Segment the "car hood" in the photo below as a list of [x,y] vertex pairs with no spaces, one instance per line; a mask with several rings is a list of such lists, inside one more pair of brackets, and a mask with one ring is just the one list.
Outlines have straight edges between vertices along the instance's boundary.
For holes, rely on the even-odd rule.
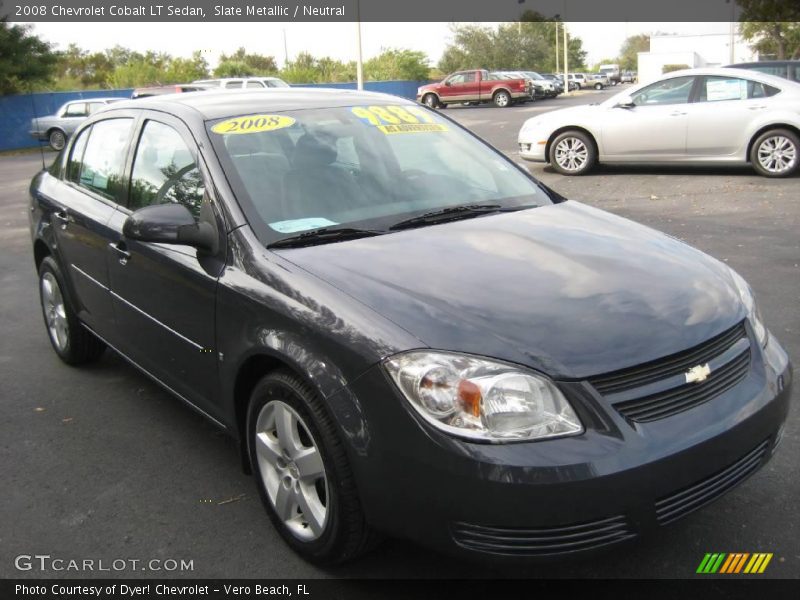
[[692,347],[729,328],[746,315],[727,266],[679,241],[647,227],[573,201],[514,213],[497,214],[352,241],[281,251],[281,255],[381,314],[432,348],[484,355],[528,365],[557,378],[581,378],[632,366]]

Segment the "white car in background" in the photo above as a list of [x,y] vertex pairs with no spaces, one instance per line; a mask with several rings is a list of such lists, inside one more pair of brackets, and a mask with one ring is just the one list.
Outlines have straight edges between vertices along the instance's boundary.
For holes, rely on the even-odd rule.
[[249,89],[274,88],[281,88],[290,87],[288,83],[277,77],[238,77],[236,78],[222,78],[201,80],[197,80],[193,83],[201,84],[211,88],[236,89],[246,88]]
[[555,170],[566,175],[586,174],[597,162],[610,163],[728,165],[752,165],[759,174],[770,177],[784,177],[796,172],[800,163],[800,83],[752,71],[727,68],[706,68],[674,72],[653,83],[637,86],[616,95],[601,103],[567,108],[538,115],[526,121],[518,135],[520,156],[525,160],[550,163]]

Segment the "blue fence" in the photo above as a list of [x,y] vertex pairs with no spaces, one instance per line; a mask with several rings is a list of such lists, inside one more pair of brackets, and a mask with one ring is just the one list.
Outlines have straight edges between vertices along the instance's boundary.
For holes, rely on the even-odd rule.
[[[31,120],[35,115],[40,117],[54,114],[65,102],[79,99],[99,97],[131,97],[132,89],[122,89],[120,90],[102,90],[94,91],[38,93],[0,97],[0,151],[20,149],[35,147],[37,143],[29,134]],[[378,82],[365,82],[365,90],[396,95],[411,99],[415,98],[417,88],[428,82],[402,81],[380,81]],[[306,84],[297,87],[323,87],[341,89],[356,89],[356,82],[346,83]]]
[[54,114],[64,103],[78,99],[104,97],[121,97],[130,98],[133,89],[123,89],[121,90],[105,90],[74,92],[63,92],[41,93],[7,96],[0,97],[0,151],[36,147],[36,141],[29,135],[31,120],[35,115],[40,117]]

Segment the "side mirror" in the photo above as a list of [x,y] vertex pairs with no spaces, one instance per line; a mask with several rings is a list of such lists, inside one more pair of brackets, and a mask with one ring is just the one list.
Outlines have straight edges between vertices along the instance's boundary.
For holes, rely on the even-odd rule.
[[636,106],[631,96],[626,95],[620,98],[615,106],[621,108],[633,108]]
[[218,245],[218,239],[213,227],[209,224],[204,222],[198,223],[184,205],[175,203],[164,203],[145,207],[136,211],[126,219],[123,225],[123,235],[129,239],[138,241],[171,244],[183,244],[188,245],[211,252],[216,252]]
[[444,85],[448,87],[452,85],[452,84],[449,80],[444,82]]

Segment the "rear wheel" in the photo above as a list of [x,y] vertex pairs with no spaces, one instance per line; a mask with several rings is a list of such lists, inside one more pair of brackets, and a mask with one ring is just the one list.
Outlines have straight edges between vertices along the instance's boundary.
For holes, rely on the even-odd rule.
[[66,137],[63,131],[56,129],[50,131],[48,137],[48,143],[52,149],[58,151],[62,150],[65,145],[66,141]]
[[761,134],[755,141],[751,150],[750,159],[756,171],[761,175],[769,177],[786,177],[797,171],[800,160],[800,139],[792,130],[782,129],[774,129]]
[[280,370],[266,376],[258,383],[251,396],[247,425],[250,460],[262,500],[274,525],[288,545],[307,560],[320,564],[338,564],[354,558],[371,547],[375,538],[364,517],[344,448],[332,421],[318,396],[311,387],[289,371]]
[[595,90],[601,90],[603,89],[603,85],[600,83],[598,83],[594,85]]
[[496,107],[502,108],[510,106],[512,104],[512,100],[510,95],[507,91],[503,90],[499,90],[494,94],[493,101]]
[[594,144],[587,134],[579,131],[573,130],[561,133],[551,144],[550,153],[550,164],[560,173],[566,175],[583,175],[593,167],[597,160],[597,156]]
[[64,291],[64,280],[57,262],[50,256],[43,259],[39,269],[39,283],[41,305],[45,322],[52,347],[61,359],[68,364],[75,365],[91,362],[99,358],[105,349],[104,343],[82,326]]

